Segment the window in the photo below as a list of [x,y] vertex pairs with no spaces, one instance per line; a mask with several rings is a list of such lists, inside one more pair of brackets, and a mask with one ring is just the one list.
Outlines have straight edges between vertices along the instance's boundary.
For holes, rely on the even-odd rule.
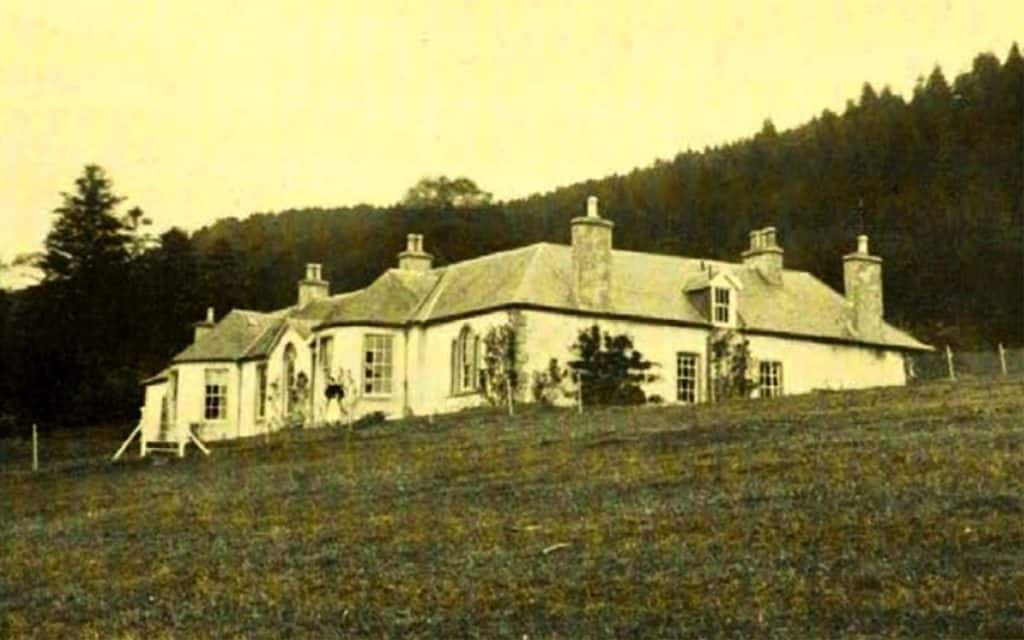
[[227,395],[228,369],[206,369],[205,374],[205,401],[204,418],[209,421],[224,420],[227,416]]
[[388,335],[370,335],[364,337],[363,392],[368,395],[377,395],[390,394],[392,390],[392,336]]
[[782,395],[782,363],[777,361],[762,361],[759,366],[760,376],[760,397],[776,397]]
[[330,378],[330,373],[332,360],[333,346],[333,338],[328,336],[321,338],[319,352],[320,352],[319,359],[321,367],[326,378]]
[[684,403],[692,404],[697,402],[698,398],[698,368],[699,358],[698,354],[692,353],[677,353],[677,400]]
[[265,418],[266,412],[267,386],[267,367],[266,363],[257,364],[256,373],[257,380],[256,397],[256,418],[261,419]]
[[726,288],[716,287],[713,290],[713,320],[715,324],[731,324],[731,290]]
[[458,337],[452,342],[452,393],[458,393],[474,392],[480,388],[479,381],[480,339],[467,325],[461,331]]

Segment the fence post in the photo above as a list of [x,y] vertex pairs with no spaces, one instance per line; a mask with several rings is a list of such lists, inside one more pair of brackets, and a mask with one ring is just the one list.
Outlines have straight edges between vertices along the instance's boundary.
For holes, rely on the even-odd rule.
[[950,380],[956,380],[954,364],[953,359],[953,353],[948,344],[946,347],[946,355],[948,374]]
[[1005,376],[1007,375],[1007,367],[1005,357],[1005,350],[1001,342],[998,345],[998,351],[1001,369],[1002,375]]
[[37,472],[39,467],[38,448],[38,441],[37,426],[34,422],[32,426],[32,468],[33,472]]

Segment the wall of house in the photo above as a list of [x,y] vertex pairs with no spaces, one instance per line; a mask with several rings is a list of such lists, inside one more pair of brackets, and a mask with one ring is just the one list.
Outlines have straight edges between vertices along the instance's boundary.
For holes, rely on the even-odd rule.
[[750,350],[756,364],[756,360],[777,360],[783,364],[783,394],[798,394],[820,389],[852,389],[879,386],[904,385],[906,381],[902,355],[897,351],[877,349],[854,345],[834,344],[768,336],[749,335]]
[[[327,402],[325,396],[326,380],[323,363],[318,363],[313,386],[314,423],[319,424],[353,420],[367,414],[379,411],[391,417],[403,416],[406,400],[407,371],[406,362],[406,336],[404,331],[397,329],[362,326],[330,327],[316,333],[317,340],[330,335],[333,341],[329,372],[337,379],[347,381],[346,396],[341,405],[336,402]],[[390,394],[368,395],[363,392],[364,337],[368,335],[388,335],[392,337],[392,390]]]
[[[239,366],[234,362],[190,362],[176,364],[174,369],[178,372],[177,425],[199,424],[197,434],[203,441],[210,441],[238,437],[238,413],[240,398]],[[205,420],[205,385],[207,369],[219,369],[227,371],[226,417],[222,420],[209,421]]]
[[159,435],[162,411],[162,405],[167,389],[167,382],[149,383],[144,390],[144,403],[141,414],[140,420],[143,430],[142,435],[148,441],[155,440]]
[[[254,421],[248,428],[254,433],[263,433],[267,429],[274,431],[286,426],[288,417],[287,388],[285,354],[289,344],[295,346],[295,375],[305,374],[311,386],[310,393],[312,398],[313,373],[312,368],[312,353],[308,345],[310,338],[304,338],[293,329],[289,328],[281,336],[267,357],[267,402],[265,423],[257,425]],[[256,378],[254,365],[251,375],[246,377],[252,389],[250,393],[252,399],[250,404],[254,407]],[[307,406],[303,411],[308,418],[310,412]]]
[[701,401],[706,399],[705,373],[707,360],[707,330],[703,328],[653,325],[626,320],[586,317],[542,311],[526,311],[526,340],[529,357],[525,367],[528,372],[546,370],[550,359],[555,357],[563,368],[575,357],[571,349],[580,332],[597,323],[602,331],[615,335],[625,333],[632,338],[634,346],[648,360],[656,364],[649,372],[657,376],[656,380],[642,386],[648,397],[660,396],[665,403],[675,402],[677,397],[677,355],[680,351],[699,355],[698,372],[698,385]]
[[454,394],[452,390],[452,343],[456,340],[463,328],[468,326],[482,340],[490,328],[507,323],[509,317],[507,312],[499,311],[463,319],[449,321],[411,330],[409,356],[410,407],[415,414],[424,415],[450,412],[481,405],[487,402],[482,393],[476,392]]

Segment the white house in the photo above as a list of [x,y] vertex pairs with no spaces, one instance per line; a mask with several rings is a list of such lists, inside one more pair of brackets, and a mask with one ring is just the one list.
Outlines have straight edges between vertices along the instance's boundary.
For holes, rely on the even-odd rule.
[[444,413],[483,403],[480,336],[515,312],[521,324],[526,373],[544,370],[552,357],[565,364],[580,331],[596,322],[607,332],[630,334],[637,349],[658,365],[658,379],[645,385],[646,394],[679,403],[704,402],[710,398],[709,338],[717,328],[730,328],[747,338],[763,396],[804,393],[813,390],[905,384],[904,354],[931,348],[883,321],[881,259],[869,254],[867,237],[859,236],[856,251],[843,257],[845,296],[836,292],[809,273],[785,269],[773,227],[750,233],[750,246],[737,263],[615,250],[612,246],[613,223],[598,216],[596,197],[588,199],[586,216],[572,220],[572,246],[540,243],[435,268],[418,235],[411,235],[396,264],[364,289],[331,295],[317,264],[309,264],[294,306],[270,313],[234,310],[215,323],[212,314],[196,326],[195,341],[173,359],[164,371],[147,381],[141,430],[146,441],[168,440],[186,424],[204,440],[258,435],[293,423],[312,426],[380,411],[390,416]]

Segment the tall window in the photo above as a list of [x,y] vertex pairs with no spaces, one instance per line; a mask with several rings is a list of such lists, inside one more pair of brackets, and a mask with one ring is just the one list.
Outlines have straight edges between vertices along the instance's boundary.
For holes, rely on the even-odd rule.
[[366,395],[382,395],[392,393],[393,363],[392,336],[368,334],[364,338],[363,390]]
[[731,292],[728,288],[716,287],[713,290],[713,315],[714,323],[719,324],[730,324],[731,320]]
[[297,352],[295,347],[292,343],[288,343],[285,348],[283,356],[284,360],[284,373],[285,391],[284,395],[285,401],[285,413],[290,414],[295,403],[296,371],[296,366]]
[[325,336],[320,339],[319,359],[321,367],[326,379],[330,374],[333,350],[333,337]]
[[677,353],[677,400],[684,403],[696,403],[698,399],[698,367],[699,357],[697,353]]
[[479,387],[480,339],[467,325],[460,332],[457,338],[452,342],[452,393],[462,393],[476,391]]
[[782,395],[782,363],[777,361],[762,361],[759,367],[760,377],[760,397],[774,397]]
[[267,386],[267,367],[266,363],[261,363],[257,365],[256,372],[257,383],[256,394],[256,418],[261,419],[265,418],[266,412]]
[[204,418],[209,421],[224,420],[227,416],[227,399],[228,369],[205,369],[205,378]]

